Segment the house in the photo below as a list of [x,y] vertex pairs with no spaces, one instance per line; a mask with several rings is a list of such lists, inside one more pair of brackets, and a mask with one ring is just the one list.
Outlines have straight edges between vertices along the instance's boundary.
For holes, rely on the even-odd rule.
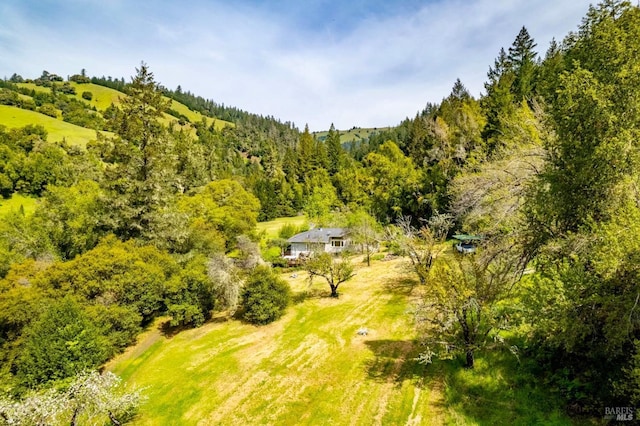
[[307,256],[316,251],[322,251],[330,253],[340,253],[351,244],[348,235],[348,229],[344,228],[317,228],[295,235],[287,240],[289,244],[283,257],[286,259],[296,259]]

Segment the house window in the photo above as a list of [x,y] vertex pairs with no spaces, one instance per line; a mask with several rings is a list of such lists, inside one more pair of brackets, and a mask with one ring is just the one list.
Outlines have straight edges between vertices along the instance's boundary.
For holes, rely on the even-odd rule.
[[343,247],[344,245],[344,240],[332,240],[331,242],[331,246],[334,247]]

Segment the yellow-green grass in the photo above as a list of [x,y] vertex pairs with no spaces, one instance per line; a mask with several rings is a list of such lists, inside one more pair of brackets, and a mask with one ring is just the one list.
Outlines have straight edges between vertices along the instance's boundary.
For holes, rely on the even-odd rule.
[[28,197],[17,193],[14,193],[11,198],[7,199],[0,198],[0,217],[4,217],[8,214],[18,212],[22,209],[25,215],[31,215],[35,210],[37,202],[35,198]]
[[270,221],[263,222],[257,223],[257,229],[259,233],[264,232],[265,239],[273,239],[277,238],[280,230],[283,226],[287,225],[291,225],[299,227],[307,223],[307,218],[303,215],[298,216],[278,218]]
[[[384,127],[380,128],[353,128],[349,130],[340,131],[341,143],[353,142],[368,139],[371,135],[379,132],[384,130],[388,130],[390,127]],[[316,138],[321,139],[326,138],[328,131],[323,131],[321,132],[314,132],[313,134]]]
[[[83,100],[93,106],[99,111],[103,111],[108,108],[112,104],[120,104],[120,98],[128,96],[123,93],[114,89],[103,86],[90,83],[86,84],[79,84],[75,82],[71,82],[72,87],[76,88],[76,98]],[[82,93],[86,91],[92,92],[92,98],[89,102],[82,97]]]
[[216,119],[209,117],[204,116],[199,112],[190,110],[188,107],[181,103],[172,99],[171,108],[177,112],[185,116],[189,119],[191,123],[196,124],[201,122],[203,118],[206,118],[207,127],[214,123],[215,129],[219,130],[227,126],[235,126],[235,124],[227,121]]
[[[117,105],[120,101],[119,98],[127,96],[123,93],[114,89],[103,86],[90,83],[86,84],[79,84],[75,82],[70,82],[71,86],[76,89],[76,93],[75,97],[95,107],[102,112],[113,103]],[[52,88],[37,85],[33,83],[19,83],[18,86],[39,92],[50,92]],[[82,98],[82,94],[84,91],[88,91],[92,93],[93,96],[91,101],[88,101]]]
[[36,84],[32,83],[18,83],[17,85],[20,87],[26,88],[30,90],[34,90],[37,92],[50,92],[50,88],[49,88],[42,86],[37,86]]
[[[91,83],[83,84],[79,84],[75,82],[70,82],[71,86],[76,89],[76,93],[75,97],[93,106],[99,111],[103,111],[112,104],[118,105],[122,98],[126,97],[126,94],[117,90],[107,87]],[[204,116],[200,112],[192,111],[183,104],[173,100],[171,102],[171,108],[189,118],[192,124],[199,123]],[[213,121],[216,129],[221,129],[227,126],[233,126],[233,123],[208,117],[205,117],[209,126]],[[50,92],[50,88],[36,85],[32,83],[20,83],[19,86],[42,92]],[[166,114],[162,121],[166,126],[172,122],[177,122],[176,118]],[[82,98],[82,93],[86,91],[92,92],[92,100],[88,101]],[[165,97],[165,101],[170,99]]]
[[0,105],[0,125],[4,125],[8,128],[18,128],[30,125],[42,125],[48,133],[48,141],[62,141],[64,138],[68,144],[85,146],[88,141],[96,139],[96,131],[82,127],[56,119],[34,111],[26,110],[11,106]]
[[[515,360],[495,356],[479,357],[477,371],[464,371],[459,362],[451,361],[426,366],[415,361],[420,349],[408,309],[420,288],[407,274],[405,260],[375,261],[370,268],[357,261],[357,276],[340,287],[340,299],[329,298],[327,284],[318,280],[310,288],[305,273],[283,274],[294,290],[296,302],[283,318],[267,326],[257,327],[234,320],[212,322],[198,328],[170,336],[153,327],[137,344],[106,367],[124,378],[129,385],[144,387],[147,399],[133,425],[236,425],[240,424],[323,425],[516,424],[550,423],[571,424],[558,411],[552,401],[532,383],[518,383],[511,378],[519,366]],[[368,335],[358,335],[360,327],[368,328]]]

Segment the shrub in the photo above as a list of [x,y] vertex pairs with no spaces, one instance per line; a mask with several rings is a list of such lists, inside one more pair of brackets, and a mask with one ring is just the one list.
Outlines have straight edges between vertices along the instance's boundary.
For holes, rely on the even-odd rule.
[[246,282],[244,291],[242,296],[242,300],[244,311],[243,318],[247,321],[253,324],[267,324],[281,317],[284,313],[291,299],[291,291],[289,285],[284,281],[275,275],[268,267],[260,266],[253,271]]
[[41,113],[51,117],[56,118],[58,117],[58,111],[55,106],[49,103],[46,103],[39,107],[38,111]]
[[88,91],[84,91],[81,96],[82,96],[83,99],[91,101],[93,96],[92,92]]
[[297,228],[294,224],[284,224],[280,229],[278,234],[279,238],[284,239],[286,240],[296,234]]

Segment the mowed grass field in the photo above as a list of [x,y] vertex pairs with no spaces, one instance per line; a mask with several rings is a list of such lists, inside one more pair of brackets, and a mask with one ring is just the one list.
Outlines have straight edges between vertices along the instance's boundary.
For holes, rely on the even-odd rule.
[[[369,268],[358,260],[355,278],[341,286],[339,299],[330,299],[327,282],[317,280],[310,288],[305,272],[287,273],[282,277],[289,281],[296,295],[294,304],[283,318],[267,326],[257,327],[235,320],[213,321],[199,328],[166,336],[156,324],[139,339],[139,343],[111,362],[106,368],[125,378],[127,384],[143,387],[147,399],[133,425],[367,425],[514,424],[570,424],[544,392],[517,373],[517,360],[501,355],[478,357],[476,371],[464,370],[457,361],[438,362],[426,367],[415,360],[420,350],[409,311],[420,288],[407,274],[405,260],[376,261]],[[367,336],[356,333],[362,327],[369,329]],[[523,382],[508,378],[514,375]]]
[[[82,127],[33,111],[26,110],[11,106],[0,105],[0,124],[10,128],[18,128],[30,125],[42,125],[48,133],[47,140],[51,142],[65,140],[72,145],[80,145],[84,146],[88,141],[96,139],[96,131]],[[107,131],[103,133],[109,134]]]
[[273,239],[277,238],[280,230],[283,226],[288,225],[292,225],[296,227],[299,227],[307,223],[307,217],[303,215],[298,216],[278,218],[270,221],[263,222],[257,223],[257,230],[259,233],[264,232],[267,239]]

